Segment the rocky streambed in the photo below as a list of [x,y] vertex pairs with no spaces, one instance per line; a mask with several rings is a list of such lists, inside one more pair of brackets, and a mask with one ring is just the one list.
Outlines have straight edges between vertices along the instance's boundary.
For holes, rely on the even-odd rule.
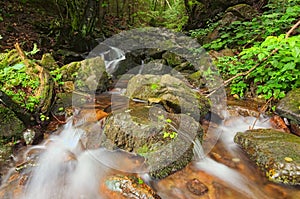
[[[144,44],[139,37],[144,36],[145,32],[138,30],[128,34],[119,35],[103,44],[104,54],[92,52],[89,59],[69,64],[56,71],[62,74],[59,80],[65,84],[59,88],[64,92],[56,94],[56,102],[51,108],[52,117],[59,123],[66,124],[55,131],[46,133],[43,141],[40,145],[29,146],[35,142],[28,142],[26,147],[17,153],[3,179],[0,194],[2,198],[155,198],[165,198],[192,199],[201,197],[206,198],[296,198],[299,194],[299,137],[290,133],[289,129],[278,115],[275,120],[257,112],[259,105],[253,110],[254,101],[250,105],[243,101],[242,105],[230,104],[222,88],[208,98],[203,95],[219,83],[213,68],[206,74],[211,62],[202,52],[188,51],[197,45],[184,37],[166,31],[161,33],[163,37],[150,37]],[[297,134],[299,109],[297,94],[289,94],[294,100],[285,99],[276,111],[290,121],[292,132]],[[108,74],[105,67],[106,57],[117,56],[120,66],[127,64],[122,73],[115,63],[110,68],[113,74]],[[125,50],[134,38],[141,43],[136,46],[130,46],[130,50]],[[294,109],[283,110],[290,101],[295,102]],[[135,62],[126,63],[121,50]],[[67,115],[67,110],[71,110],[72,116],[65,121],[60,119]],[[148,34],[154,34],[158,29],[147,29]],[[121,49],[112,48],[108,45],[115,44]],[[148,50],[145,44],[152,45]],[[201,67],[192,67],[200,63]],[[142,49],[137,48],[142,44]]]

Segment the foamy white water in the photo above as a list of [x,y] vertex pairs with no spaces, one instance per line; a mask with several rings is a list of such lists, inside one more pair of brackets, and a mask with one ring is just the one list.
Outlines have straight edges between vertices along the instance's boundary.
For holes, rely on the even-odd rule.
[[[268,199],[269,197],[262,192],[258,187],[245,176],[237,171],[208,157],[205,157],[195,163],[197,168],[203,171],[220,179],[225,182],[237,191],[247,195],[254,199]],[[262,116],[257,120],[257,118],[251,116],[247,117],[238,116],[236,117],[232,117],[226,113],[226,119],[222,123],[216,130],[216,131],[220,133],[219,141],[223,143],[227,151],[234,157],[239,157],[238,153],[234,149],[239,146],[234,142],[234,137],[237,132],[243,132],[253,127],[254,121],[255,123],[254,129],[265,128],[271,128],[271,123],[270,125],[269,119]]]

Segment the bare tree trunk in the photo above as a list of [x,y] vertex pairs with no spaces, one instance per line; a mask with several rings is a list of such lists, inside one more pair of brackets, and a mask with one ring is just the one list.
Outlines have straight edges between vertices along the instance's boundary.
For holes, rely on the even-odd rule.
[[119,0],[115,0],[116,8],[116,16],[119,17],[120,16],[119,13]]

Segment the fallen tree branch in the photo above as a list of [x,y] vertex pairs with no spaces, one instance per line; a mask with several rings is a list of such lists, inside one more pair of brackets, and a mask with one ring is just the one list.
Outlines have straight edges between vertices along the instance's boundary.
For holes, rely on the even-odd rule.
[[[238,77],[245,76],[246,76],[256,69],[256,68],[262,64],[271,57],[278,52],[279,49],[277,48],[273,50],[268,56],[264,58],[260,61],[254,66],[248,70],[249,71],[239,73],[236,75],[223,82],[223,84],[222,84],[216,88],[211,91],[206,97],[208,97],[212,95],[218,90],[223,87],[226,86],[232,81]],[[292,26],[292,27],[286,34],[285,38],[287,39],[298,26],[300,26],[300,19],[296,24]]]

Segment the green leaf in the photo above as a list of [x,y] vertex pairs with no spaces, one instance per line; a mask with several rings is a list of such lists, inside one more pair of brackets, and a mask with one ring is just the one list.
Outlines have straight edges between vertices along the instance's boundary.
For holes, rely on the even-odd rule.
[[37,48],[37,44],[35,42],[34,45],[33,50],[28,53],[28,54],[33,55],[34,55],[38,52],[41,51]]
[[264,53],[260,53],[259,55],[258,53],[258,57],[259,61],[261,61],[266,57]]
[[21,63],[18,63],[11,67],[12,69],[19,70],[23,68],[24,68],[25,64]]
[[166,121],[167,123],[171,123],[172,121],[172,120],[168,118],[167,120],[166,118]]

